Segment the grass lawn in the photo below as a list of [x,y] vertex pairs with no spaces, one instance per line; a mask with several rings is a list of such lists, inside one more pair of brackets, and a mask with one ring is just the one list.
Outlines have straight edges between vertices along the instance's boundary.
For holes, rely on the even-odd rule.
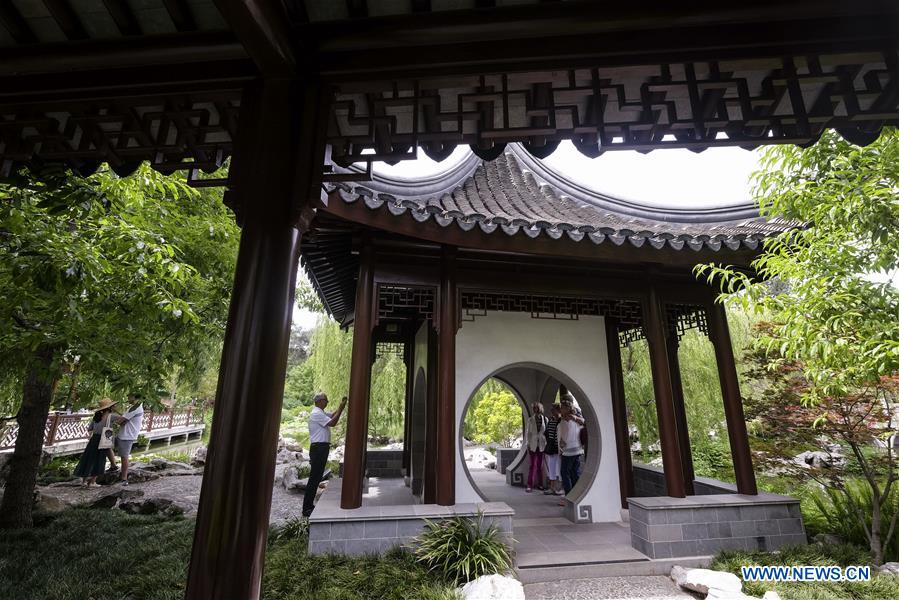
[[[194,523],[191,519],[167,520],[155,517],[129,515],[117,510],[72,509],[61,513],[30,530],[0,531],[0,599],[38,600],[181,600],[183,596]],[[271,544],[267,554],[263,593],[265,600],[344,600],[393,599],[442,600],[454,598],[452,588],[436,581],[405,552],[396,552],[386,557],[353,558],[337,556],[314,557],[306,555],[306,538],[285,536]]]
[[[864,549],[850,545],[840,545],[830,546],[810,545],[782,549],[779,553],[751,552],[723,552],[713,560],[712,569],[729,571],[740,577],[740,566],[762,566],[787,565],[792,566],[844,566],[870,564],[870,557]],[[743,592],[760,598],[767,590],[774,590],[785,600],[876,600],[899,599],[899,577],[877,575],[872,567],[872,580],[868,582],[847,582],[839,583],[805,582],[774,583],[744,582]]]

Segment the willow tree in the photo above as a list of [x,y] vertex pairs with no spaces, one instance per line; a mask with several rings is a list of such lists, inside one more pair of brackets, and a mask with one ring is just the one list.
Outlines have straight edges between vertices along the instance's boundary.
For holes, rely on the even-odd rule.
[[[158,390],[175,369],[181,378],[199,378],[215,358],[224,330],[238,237],[233,221],[215,192],[200,193],[186,186],[180,177],[164,177],[144,166],[128,178],[119,178],[105,169],[85,179],[62,170],[48,170],[37,176],[24,174],[0,190],[0,378],[21,383],[21,395],[16,407],[19,430],[0,511],[0,527],[30,527],[33,490],[42,449],[44,429],[59,381],[76,366],[81,377],[99,380],[113,393]],[[79,403],[91,403],[96,398],[82,398]]]
[[[899,475],[895,451],[886,439],[871,443],[879,436],[888,436],[893,429],[887,420],[866,438],[841,421],[881,414],[886,401],[896,403],[892,386],[899,371],[899,291],[889,280],[899,277],[899,133],[886,129],[877,141],[861,149],[828,130],[814,146],[804,149],[793,146],[772,147],[765,153],[761,171],[756,175],[754,193],[763,216],[791,220],[799,226],[766,242],[763,252],[752,265],[762,279],[778,279],[788,284],[779,294],[770,294],[764,282],[722,265],[705,265],[697,270],[711,282],[720,282],[726,300],[770,319],[770,324],[756,339],[755,348],[763,353],[769,370],[799,369],[802,382],[796,412],[816,409],[816,417],[809,425],[844,446],[869,487],[873,500],[869,516],[855,511],[867,533],[873,559],[879,563],[883,559],[882,515]],[[847,502],[854,502],[843,481],[833,482],[842,489]],[[887,529],[892,536],[896,530],[895,520]],[[789,420],[780,420],[788,434]]]

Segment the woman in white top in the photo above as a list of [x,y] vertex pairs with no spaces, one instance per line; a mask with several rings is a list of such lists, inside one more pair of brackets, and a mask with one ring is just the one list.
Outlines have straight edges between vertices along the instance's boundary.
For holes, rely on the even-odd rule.
[[[579,478],[581,467],[581,458],[584,452],[580,439],[581,426],[576,418],[571,403],[563,402],[561,405],[562,419],[558,426],[558,442],[561,453],[561,477],[564,491],[566,496],[576,484]],[[564,506],[564,500],[559,504]]]
[[531,492],[535,484],[542,487],[542,474],[543,454],[546,444],[546,438],[545,434],[546,426],[546,419],[543,413],[543,406],[537,402],[532,405],[532,415],[528,418],[527,435],[527,440],[530,463],[527,483],[526,492]]

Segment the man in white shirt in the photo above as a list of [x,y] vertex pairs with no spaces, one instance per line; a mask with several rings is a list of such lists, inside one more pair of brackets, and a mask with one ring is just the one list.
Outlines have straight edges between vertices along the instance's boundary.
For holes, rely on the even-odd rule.
[[130,409],[117,418],[116,422],[121,426],[116,439],[116,447],[121,460],[121,469],[120,480],[123,486],[128,485],[128,476],[129,460],[132,447],[140,434],[144,412],[140,394],[129,394],[128,399]]
[[315,406],[310,414],[308,423],[310,438],[310,474],[305,491],[302,514],[306,517],[310,516],[314,508],[314,502],[318,487],[322,479],[327,461],[330,448],[331,427],[337,425],[347,402],[347,397],[343,398],[338,408],[333,414],[325,412],[328,401],[327,395],[320,391],[313,399]]

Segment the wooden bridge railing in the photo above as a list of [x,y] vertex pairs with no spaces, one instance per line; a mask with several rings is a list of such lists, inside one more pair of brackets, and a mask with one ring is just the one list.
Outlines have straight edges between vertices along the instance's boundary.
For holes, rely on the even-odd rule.
[[[50,414],[45,427],[44,446],[51,446],[57,443],[89,439],[88,426],[93,414]],[[142,422],[141,432],[149,432],[203,424],[203,416],[202,411],[190,407],[185,410],[173,412],[160,412],[147,411]],[[0,450],[14,448],[18,432],[18,425],[14,418],[2,418],[0,422]]]

